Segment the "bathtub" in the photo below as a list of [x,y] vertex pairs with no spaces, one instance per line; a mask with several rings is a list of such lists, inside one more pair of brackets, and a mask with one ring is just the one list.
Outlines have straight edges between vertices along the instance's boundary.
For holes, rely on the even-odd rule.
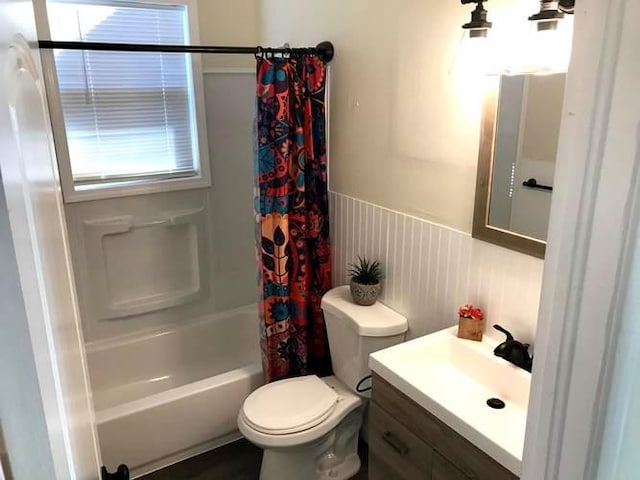
[[262,384],[262,376],[256,307],[253,305],[153,331],[86,344],[99,439],[103,462],[112,472],[121,462],[128,465],[134,478],[240,438],[236,423],[236,416],[245,398]]

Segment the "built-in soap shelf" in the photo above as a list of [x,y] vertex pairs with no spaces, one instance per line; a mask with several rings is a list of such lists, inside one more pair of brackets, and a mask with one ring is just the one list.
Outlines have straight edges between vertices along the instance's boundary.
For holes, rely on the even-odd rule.
[[186,210],[158,212],[153,216],[129,215],[83,221],[85,247],[90,276],[90,289],[93,299],[91,308],[96,319],[103,320],[124,318],[188,304],[201,299],[204,271],[199,267],[205,240],[204,235],[205,228],[204,207]]

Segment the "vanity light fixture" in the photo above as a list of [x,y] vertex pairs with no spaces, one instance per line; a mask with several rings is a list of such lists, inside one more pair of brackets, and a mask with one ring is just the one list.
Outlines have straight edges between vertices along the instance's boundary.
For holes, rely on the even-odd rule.
[[456,71],[456,76],[467,81],[472,77],[485,75],[491,71],[493,67],[491,57],[492,53],[490,45],[491,36],[489,32],[493,24],[487,20],[488,13],[484,6],[485,0],[461,0],[462,5],[471,4],[477,4],[471,15],[471,20],[461,26],[464,31],[457,53],[454,68]]
[[575,12],[575,0],[559,0],[559,9],[563,12],[569,14],[574,14]]
[[492,22],[487,21],[487,15],[488,13],[483,4],[486,0],[460,0],[463,5],[476,3],[476,7],[471,14],[471,21],[463,25],[462,28],[469,31],[469,38],[486,38],[489,30],[492,26]]
[[560,9],[558,0],[540,0],[540,11],[537,13],[529,17],[530,21],[536,22],[537,31],[552,30],[557,30],[559,23],[559,21],[563,19],[565,15]]
[[567,13],[572,14],[575,8],[575,0],[540,0],[540,10],[528,18],[532,23],[530,32],[514,63],[512,73],[547,74],[567,72],[571,50],[572,26],[572,20],[565,17]]

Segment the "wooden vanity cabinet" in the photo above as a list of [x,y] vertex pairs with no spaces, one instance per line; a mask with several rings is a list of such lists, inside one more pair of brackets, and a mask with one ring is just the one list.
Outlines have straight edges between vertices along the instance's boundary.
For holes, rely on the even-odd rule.
[[380,377],[374,374],[369,423],[369,480],[517,480],[519,478],[403,394]]

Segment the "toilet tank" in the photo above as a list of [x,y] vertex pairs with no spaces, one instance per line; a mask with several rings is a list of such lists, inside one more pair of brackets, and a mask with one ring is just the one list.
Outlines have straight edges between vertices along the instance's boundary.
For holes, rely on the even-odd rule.
[[368,366],[369,355],[374,352],[403,342],[408,328],[408,323],[405,317],[379,302],[371,306],[360,306],[355,304],[351,298],[349,286],[342,286],[333,289],[326,293],[322,300],[322,304],[327,331],[334,373],[343,383],[353,391],[357,393],[356,388],[359,382],[370,374],[370,370]]

